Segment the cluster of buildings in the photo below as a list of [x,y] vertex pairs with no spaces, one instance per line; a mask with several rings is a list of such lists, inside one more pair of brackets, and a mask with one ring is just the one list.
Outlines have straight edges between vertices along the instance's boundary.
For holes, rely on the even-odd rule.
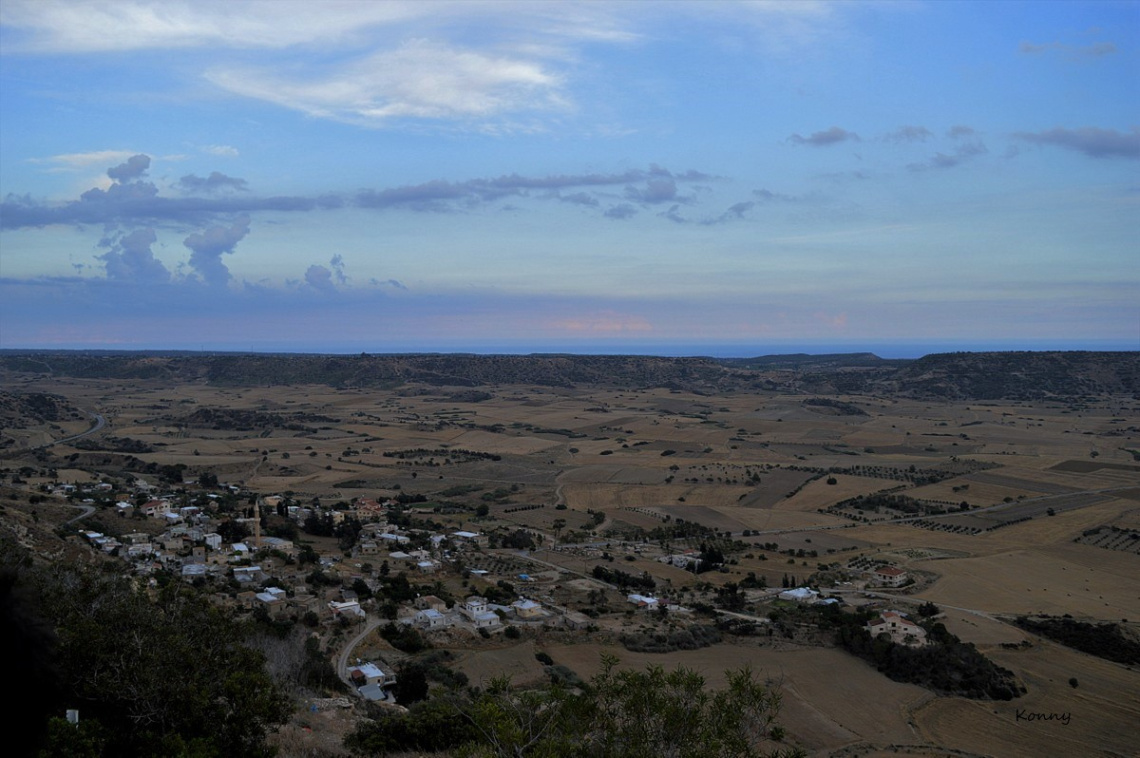
[[[140,576],[165,570],[189,581],[215,579],[224,583],[214,600],[249,610],[263,609],[271,617],[300,617],[312,611],[321,621],[354,623],[367,619],[368,606],[351,587],[358,579],[375,592],[381,583],[372,575],[375,567],[385,563],[388,572],[430,576],[466,554],[487,546],[487,535],[461,529],[444,535],[419,529],[405,529],[389,522],[385,514],[393,504],[360,498],[346,510],[318,509],[291,505],[277,496],[259,498],[252,518],[233,518],[253,533],[238,542],[227,542],[219,532],[219,522],[207,506],[176,506],[176,496],[122,501],[116,508],[120,515],[144,517],[162,524],[160,533],[140,531],[113,537],[90,530],[82,534],[93,547],[129,562]],[[522,596],[510,604],[495,604],[475,594],[452,606],[434,595],[426,595],[399,609],[397,621],[425,630],[456,628],[489,633],[511,624],[526,625],[543,624],[582,629],[590,623],[587,617]],[[349,559],[342,554],[318,556],[319,565],[301,565],[294,542],[261,534],[259,512],[274,512],[302,525],[314,514],[338,522],[352,514],[364,522]],[[313,586],[305,580],[315,567],[342,580],[335,586]],[[363,667],[364,687],[375,683],[372,671]],[[472,569],[473,576],[488,573]],[[383,679],[381,688],[393,682]]]

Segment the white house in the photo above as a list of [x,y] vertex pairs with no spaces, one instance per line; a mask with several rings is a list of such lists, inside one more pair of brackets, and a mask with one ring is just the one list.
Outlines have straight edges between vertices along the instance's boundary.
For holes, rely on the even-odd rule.
[[142,505],[139,510],[146,516],[151,517],[160,516],[170,512],[171,506],[169,500],[151,500]]
[[876,569],[873,575],[876,582],[882,586],[891,587],[900,587],[907,582],[908,576],[906,571],[892,566],[884,566]]
[[372,662],[368,662],[348,669],[350,678],[358,687],[373,684],[384,686],[395,684],[397,679],[394,671],[382,667]]
[[497,614],[490,610],[486,600],[479,596],[472,596],[467,598],[465,604],[459,607],[460,613],[477,628],[487,628],[498,626],[501,622]]
[[868,622],[867,628],[873,638],[881,634],[887,634],[894,643],[917,647],[925,645],[927,641],[926,632],[922,627],[909,620],[902,614],[896,611],[885,611],[880,614],[879,618]]
[[431,608],[427,608],[417,612],[414,617],[414,623],[425,628],[430,629],[443,628],[449,625],[447,617],[437,609]]
[[525,620],[543,619],[547,614],[538,602],[524,598],[521,598],[512,604],[512,608],[518,618]]

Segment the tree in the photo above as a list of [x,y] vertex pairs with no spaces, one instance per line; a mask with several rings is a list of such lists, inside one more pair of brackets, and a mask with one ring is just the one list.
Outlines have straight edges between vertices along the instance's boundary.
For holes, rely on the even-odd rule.
[[399,670],[396,683],[393,689],[393,693],[398,704],[406,706],[426,699],[429,691],[429,686],[423,666],[414,662],[405,665]]
[[67,704],[104,726],[107,743],[104,755],[128,756],[183,755],[260,757],[269,754],[264,742],[266,733],[289,717],[289,701],[265,670],[263,655],[244,644],[248,630],[187,588],[171,582],[153,597],[127,578],[69,568],[45,577],[48,611],[59,630],[58,661],[64,674]]
[[542,689],[512,690],[506,678],[497,679],[472,702],[455,705],[478,736],[476,743],[467,746],[467,756],[553,758],[603,755],[614,758],[647,758],[665,755],[678,758],[750,758],[764,756],[803,756],[802,751],[778,748],[775,737],[783,733],[775,724],[781,697],[774,687],[758,680],[748,667],[728,674],[728,689],[708,692],[703,676],[682,667],[668,673],[659,665],[640,670],[617,670],[617,658],[603,657],[603,670],[589,682],[584,693],[576,695],[558,684]]

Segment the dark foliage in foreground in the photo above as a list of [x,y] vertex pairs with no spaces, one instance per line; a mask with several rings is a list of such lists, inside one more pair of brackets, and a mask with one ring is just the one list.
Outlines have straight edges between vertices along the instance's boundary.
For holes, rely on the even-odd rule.
[[776,723],[781,697],[774,687],[758,680],[749,669],[729,673],[727,689],[709,692],[702,676],[682,668],[669,672],[656,666],[641,670],[616,670],[617,659],[605,658],[602,672],[575,691],[559,684],[537,689],[511,689],[508,679],[495,679],[484,692],[453,692],[413,706],[407,714],[374,711],[374,719],[362,725],[344,741],[355,754],[380,756],[411,751],[440,751],[471,758],[647,758],[667,755],[682,758],[751,758],[804,755],[801,751],[780,745],[784,732]]
[[[291,709],[287,698],[266,671],[263,656],[244,643],[251,628],[237,623],[190,589],[173,584],[151,592],[130,579],[87,567],[37,568],[24,563],[15,575],[7,571],[0,590],[20,606],[16,611],[24,628],[17,658],[27,657],[29,664],[6,669],[6,683],[13,692],[43,700],[26,702],[20,732],[43,745],[41,756],[67,755],[133,757],[258,758],[272,754],[264,742],[268,731],[286,720]],[[74,729],[60,719],[67,708],[79,710],[82,729]]]

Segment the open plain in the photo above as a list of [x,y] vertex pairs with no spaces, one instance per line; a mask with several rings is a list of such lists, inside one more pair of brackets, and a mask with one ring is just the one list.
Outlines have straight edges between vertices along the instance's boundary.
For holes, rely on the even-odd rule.
[[[71,411],[52,421],[11,415],[3,431],[5,522],[35,531],[31,520],[60,523],[76,513],[56,496],[30,505],[26,496],[55,484],[175,471],[183,492],[205,474],[248,492],[306,503],[414,498],[413,509],[446,528],[505,534],[522,528],[536,540],[534,550],[490,549],[467,565],[498,563],[546,574],[532,593],[570,607],[602,587],[594,567],[618,568],[655,579],[657,592],[683,605],[751,576],[770,588],[810,583],[853,605],[911,610],[927,600],[939,606],[946,629],[1012,672],[1026,692],[1010,702],[972,700],[890,680],[866,662],[811,636],[730,636],[709,647],[665,653],[630,652],[618,640],[651,624],[616,598],[587,635],[529,633],[514,645],[484,651],[458,645],[459,668],[481,681],[501,670],[530,680],[543,674],[533,661],[536,649],[584,679],[598,672],[603,654],[616,654],[625,666],[689,666],[720,686],[726,671],[746,664],[781,684],[787,739],[815,756],[934,755],[973,756],[1136,755],[1140,704],[1140,671],[1063,646],[1013,625],[1016,616],[1042,614],[1116,625],[1134,640],[1140,627],[1140,400],[1127,392],[1024,400],[943,399],[738,388],[713,394],[676,387],[483,383],[477,387],[410,381],[386,388],[293,383],[239,386],[162,379],[82,377],[8,370],[3,386],[8,397],[50,395]],[[729,551],[722,569],[698,574],[656,560],[670,550],[697,549],[714,537]],[[917,579],[909,588],[873,588],[857,576],[859,561],[890,563]],[[854,499],[903,494],[921,505],[920,513],[862,506]],[[655,527],[691,523],[704,529],[694,538],[653,536]],[[107,532],[123,531],[109,512],[99,508],[90,521]],[[38,448],[82,432],[96,415],[106,424],[90,435]],[[744,611],[766,618],[766,599]],[[437,578],[459,594],[458,576]],[[1056,714],[1056,720],[1026,720],[1025,714]]]

